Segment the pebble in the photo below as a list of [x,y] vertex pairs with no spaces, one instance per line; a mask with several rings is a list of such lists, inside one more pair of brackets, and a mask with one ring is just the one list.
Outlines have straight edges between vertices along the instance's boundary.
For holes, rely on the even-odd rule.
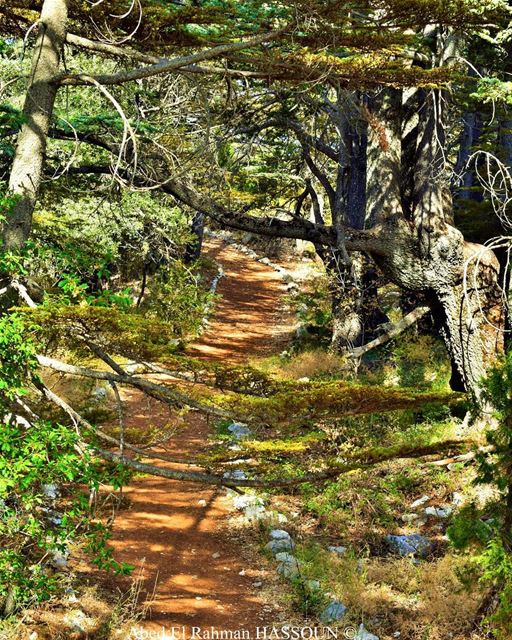
[[59,551],[54,551],[51,563],[56,569],[61,570],[66,569],[68,565],[69,552],[65,552],[63,553]]
[[200,506],[205,507],[207,505],[207,501],[203,499],[199,500],[197,504]]
[[330,545],[332,546],[328,546],[328,550],[333,553],[339,556],[341,556],[345,555],[347,551],[347,547],[341,546],[336,546]]
[[223,478],[237,480],[243,480],[247,479],[247,477],[244,471],[240,470],[237,470],[233,471],[228,471],[223,474]]
[[442,519],[448,518],[451,514],[453,510],[449,507],[427,507],[424,511],[425,515]]
[[278,569],[278,573],[284,577],[289,579],[297,577],[299,574],[299,568],[297,562],[293,563],[280,563]]
[[452,504],[454,504],[456,506],[460,506],[463,504],[464,500],[463,496],[459,493],[458,492],[454,492],[452,498]]
[[216,559],[220,558],[221,554],[218,552],[216,552],[212,554],[212,558]]
[[419,519],[419,515],[415,513],[410,513],[412,514],[404,514],[401,516],[401,520],[406,523],[410,523],[414,521]]
[[45,496],[46,497],[51,499],[52,500],[56,500],[59,495],[59,490],[56,484],[43,484],[42,487],[42,491]]
[[260,497],[252,495],[237,495],[233,500],[233,504],[236,509],[241,510],[246,509],[251,506],[264,506],[264,501]]
[[281,529],[274,529],[270,531],[270,538],[274,540],[281,540],[283,539],[290,540],[291,538],[290,534],[286,531]]
[[262,505],[255,504],[257,505],[251,505],[246,508],[244,512],[245,518],[250,521],[260,520],[264,518],[267,513],[265,507]]
[[242,423],[233,423],[227,427],[228,431],[237,439],[247,438],[251,435],[251,431],[248,426]]

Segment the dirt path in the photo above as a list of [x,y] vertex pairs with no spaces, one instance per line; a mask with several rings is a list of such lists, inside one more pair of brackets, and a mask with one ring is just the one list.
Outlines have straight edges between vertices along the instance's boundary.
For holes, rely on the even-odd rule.
[[[131,504],[130,508],[121,512],[116,520],[113,543],[118,559],[143,568],[146,589],[151,591],[156,580],[156,590],[149,618],[143,624],[145,630],[161,633],[163,629],[182,626],[234,630],[241,629],[254,630],[256,626],[270,625],[275,621],[272,608],[263,602],[252,583],[261,580],[261,566],[251,570],[243,543],[227,531],[229,504],[224,491],[200,485],[147,477],[133,482],[126,492]],[[199,341],[189,349],[192,356],[234,363],[239,363],[279,351],[290,330],[279,306],[283,290],[282,281],[273,270],[218,242],[207,244],[206,252],[223,265],[227,277],[220,281],[218,291],[223,297],[217,305],[212,323]],[[186,417],[184,430],[166,448],[166,452],[185,455],[197,453],[203,448],[211,428],[203,416],[191,413]],[[126,392],[128,425],[140,426],[166,424],[170,413],[155,401],[149,401],[135,390]]]

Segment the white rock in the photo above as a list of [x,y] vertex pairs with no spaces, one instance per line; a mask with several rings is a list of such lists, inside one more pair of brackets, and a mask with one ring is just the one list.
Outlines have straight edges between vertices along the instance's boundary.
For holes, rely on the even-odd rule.
[[287,539],[291,539],[291,538],[290,534],[286,531],[281,529],[274,529],[270,531],[270,538],[276,540]]
[[419,519],[419,515],[415,513],[410,513],[412,514],[404,514],[401,516],[401,520],[406,523],[410,523],[414,521]]
[[453,510],[451,507],[427,507],[424,511],[425,515],[442,519],[448,518],[451,514]]
[[297,577],[299,574],[299,568],[297,563],[280,563],[278,567],[278,573],[284,577],[289,579]]
[[263,519],[267,514],[267,512],[264,506],[256,504],[257,505],[250,505],[245,509],[244,514],[245,518],[250,521],[255,521]]
[[338,555],[341,556],[345,555],[347,551],[347,547],[341,546],[334,546],[332,545],[327,547],[329,551]]
[[272,540],[265,545],[265,548],[275,554],[279,554],[280,552],[284,552],[288,551],[293,550],[295,546],[292,540],[290,538],[284,539]]
[[363,624],[361,624],[356,635],[354,640],[379,640],[379,637],[367,631]]
[[411,506],[412,510],[422,506],[427,502],[430,500],[430,496],[425,495],[423,496],[412,503]]
[[57,485],[53,484],[43,484],[42,487],[42,491],[45,496],[46,497],[51,499],[52,500],[56,500],[59,495],[59,490]]
[[69,551],[62,552],[57,550],[53,552],[52,563],[57,570],[63,570],[67,568],[68,564]]
[[220,558],[221,554],[218,552],[216,552],[212,554],[212,558],[215,559],[216,559]]
[[197,504],[200,506],[205,507],[207,505],[207,501],[203,499],[199,500]]
[[242,510],[246,509],[251,506],[263,506],[264,502],[262,498],[252,495],[239,495],[233,499],[233,504],[236,509]]
[[226,472],[223,474],[223,478],[237,480],[243,480],[247,479],[247,477],[244,471],[240,470],[236,470],[234,471],[230,471]]
[[106,399],[106,398],[108,394],[107,389],[101,386],[98,386],[93,389],[92,395],[95,401],[100,402]]
[[251,431],[247,425],[240,423],[235,422],[228,426],[228,430],[236,439],[240,439],[247,438],[251,435]]
[[320,619],[324,624],[328,624],[340,620],[346,613],[347,609],[345,605],[338,601],[333,601],[328,605],[320,615]]
[[463,504],[464,500],[463,496],[459,493],[458,492],[454,492],[452,498],[452,504],[454,504],[456,506],[460,506]]
[[295,557],[291,554],[287,552],[278,552],[275,557],[278,562],[283,562],[296,563],[297,561]]

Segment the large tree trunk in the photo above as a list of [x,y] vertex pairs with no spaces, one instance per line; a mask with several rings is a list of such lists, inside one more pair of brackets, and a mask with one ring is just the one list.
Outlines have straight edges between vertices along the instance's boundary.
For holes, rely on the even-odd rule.
[[5,251],[20,248],[29,237],[33,213],[41,182],[46,149],[47,137],[58,87],[52,80],[58,74],[60,59],[66,32],[67,16],[67,0],[44,0],[38,27],[38,35],[33,55],[31,72],[24,107],[25,122],[19,134],[9,182],[9,192],[17,197],[13,210],[2,227],[2,243]]
[[451,225],[445,224],[444,228],[430,231],[427,238],[420,238],[405,220],[399,220],[381,231],[393,251],[385,254],[375,255],[375,259],[392,281],[407,290],[424,292],[439,326],[452,360],[457,388],[465,389],[477,398],[480,396],[480,381],[503,348],[503,310],[499,277],[499,264],[494,253],[482,246],[465,242],[461,233]]

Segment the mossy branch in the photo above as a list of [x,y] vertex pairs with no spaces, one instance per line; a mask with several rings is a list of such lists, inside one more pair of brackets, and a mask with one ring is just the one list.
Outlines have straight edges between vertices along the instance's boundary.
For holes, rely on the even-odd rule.
[[375,465],[401,458],[417,458],[444,453],[464,450],[474,445],[472,441],[450,440],[427,445],[403,445],[380,449],[373,449],[360,453],[353,459],[347,460],[325,470],[290,478],[274,479],[255,478],[251,479],[235,479],[213,474],[198,472],[190,472],[160,467],[134,460],[113,452],[99,449],[95,451],[98,455],[110,461],[121,464],[141,473],[177,480],[183,480],[205,484],[230,487],[266,488],[279,487],[292,487],[305,483],[316,483],[331,479],[352,471],[371,467]]

